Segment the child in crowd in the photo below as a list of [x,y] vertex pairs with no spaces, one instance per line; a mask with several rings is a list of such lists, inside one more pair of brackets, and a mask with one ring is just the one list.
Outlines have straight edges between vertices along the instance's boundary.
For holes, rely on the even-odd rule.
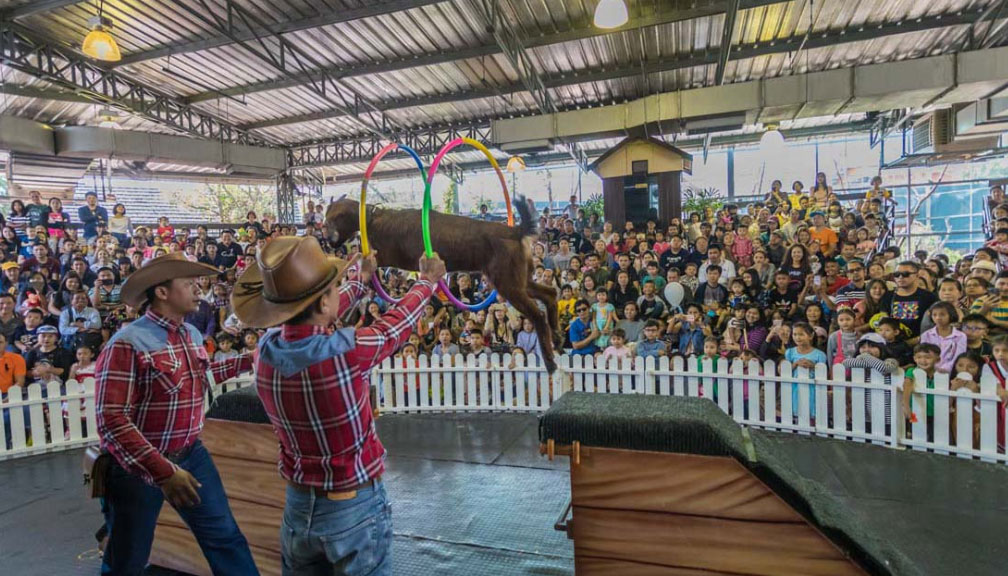
[[852,358],[857,355],[858,334],[855,329],[856,321],[856,316],[852,308],[842,307],[837,311],[836,316],[837,329],[830,333],[827,339],[827,356],[830,360],[831,365],[842,364],[845,359]]
[[[936,345],[928,343],[917,344],[914,350],[914,364],[906,369],[903,392],[903,404],[905,413],[912,423],[921,418],[927,417],[927,441],[933,441],[933,433],[934,397],[926,394],[925,412],[921,414],[919,405],[915,408],[912,395],[916,389],[934,389],[934,377],[941,354],[941,350]],[[918,374],[924,379],[924,383],[916,381]]]
[[631,349],[626,346],[626,334],[622,329],[616,328],[613,332],[610,339],[610,345],[603,351],[603,357],[606,363],[608,363],[615,358],[617,366],[624,359],[630,359],[632,355]]
[[251,329],[247,329],[242,332],[242,337],[243,351],[246,353],[251,353],[255,351],[258,345],[259,339],[259,333]]
[[1008,337],[1000,336],[992,340],[992,353],[993,357],[987,365],[987,369],[991,372],[997,382],[996,392],[1001,401],[998,411],[998,420],[997,424],[998,434],[997,441],[999,449],[1004,449],[1005,441],[1004,433],[1005,427],[1005,408],[1008,401],[1008,389],[1006,389],[1006,379],[1008,379]]
[[947,302],[939,301],[931,307],[931,318],[934,323],[934,327],[924,332],[920,339],[921,343],[931,343],[940,349],[940,357],[937,367],[939,371],[949,373],[953,368],[955,359],[967,349],[967,339],[965,334],[956,328],[952,323],[957,317],[957,313],[953,305]]
[[667,352],[664,342],[658,339],[659,331],[659,323],[655,320],[648,320],[644,327],[644,340],[638,343],[636,351],[638,356],[645,357],[658,357],[665,356]]
[[238,357],[240,354],[234,349],[235,339],[233,335],[226,333],[222,333],[217,340],[217,349],[213,355],[214,361],[219,361]]
[[[541,360],[542,358],[538,336],[534,330],[534,323],[528,318],[522,317],[522,330],[516,335],[516,347],[520,349],[527,355],[533,356]],[[625,341],[625,331],[623,335]]]
[[595,345],[601,349],[607,347],[610,335],[618,319],[615,313],[615,307],[610,303],[608,303],[608,292],[604,289],[600,288],[596,290],[596,303],[592,305],[592,310],[595,326],[601,334],[595,341]]
[[883,318],[878,323],[876,330],[885,340],[889,355],[897,361],[901,367],[911,365],[914,359],[913,349],[905,340],[905,333],[902,324],[897,320],[890,318]]
[[95,375],[95,357],[94,352],[88,345],[81,345],[76,348],[75,353],[76,362],[71,366],[68,378],[80,382],[87,378],[93,378]]
[[24,319],[23,324],[19,325],[14,331],[13,335],[14,345],[22,356],[26,355],[30,350],[36,346],[38,339],[38,328],[42,325],[43,319],[43,313],[41,309],[35,308],[30,308],[24,312]]
[[991,344],[987,339],[988,323],[987,319],[983,316],[979,314],[969,314],[963,318],[962,326],[962,330],[967,339],[967,351],[981,356],[985,361],[989,360],[992,354]]
[[485,345],[483,334],[483,331],[477,327],[470,330],[468,353],[477,357],[489,355],[489,349]]
[[[867,333],[859,338],[857,342],[857,355],[843,360],[842,365],[849,370],[853,368],[859,368],[877,371],[884,376],[884,386],[891,386],[891,376],[902,369],[895,359],[887,357],[886,342],[878,333]],[[891,391],[868,390],[865,395],[865,412],[866,418],[871,424],[872,404],[872,398],[875,394],[882,393],[884,400],[884,422],[887,431],[891,423]],[[872,428],[872,433],[885,433],[885,430],[876,430]]]
[[[813,347],[814,329],[806,323],[796,323],[792,328],[792,336],[795,346],[787,349],[785,359],[793,365],[792,377],[799,378],[808,378],[813,376],[816,364],[828,362],[826,355],[823,351]],[[798,415],[799,399],[799,390],[798,385],[792,385],[792,407],[793,415]],[[814,386],[809,384],[810,417],[814,420],[816,416],[816,407]],[[803,368],[807,373],[799,372]]]
[[[979,383],[986,361],[980,356],[971,352],[966,352],[959,355],[954,362],[953,377],[950,381],[949,389],[953,391],[966,389],[974,393],[980,393]],[[979,448],[980,426],[980,403],[973,403],[972,447]],[[958,423],[957,403],[953,400],[950,404],[950,440],[953,445],[957,444]]]
[[430,353],[435,356],[448,355],[454,355],[460,353],[459,347],[452,342],[453,338],[451,330],[445,327],[440,329],[438,333],[438,340]]
[[[705,372],[704,364],[707,360],[711,361],[711,371],[717,370],[717,363],[720,356],[721,340],[717,337],[712,335],[705,338],[703,345],[703,354],[697,357],[697,372]],[[716,380],[712,387],[712,398],[717,401],[718,388]],[[702,379],[699,386],[699,396],[704,397],[704,385]]]

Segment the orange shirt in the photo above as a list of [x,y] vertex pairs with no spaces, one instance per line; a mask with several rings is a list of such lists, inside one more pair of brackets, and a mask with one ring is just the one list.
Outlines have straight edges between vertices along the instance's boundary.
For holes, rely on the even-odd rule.
[[824,255],[830,255],[834,253],[839,241],[837,234],[832,229],[825,227],[818,229],[815,226],[808,228],[812,239],[819,241],[821,249]]
[[15,384],[15,377],[23,377],[26,375],[26,364],[24,359],[21,355],[8,351],[4,351],[0,356],[0,393],[6,394],[11,387]]

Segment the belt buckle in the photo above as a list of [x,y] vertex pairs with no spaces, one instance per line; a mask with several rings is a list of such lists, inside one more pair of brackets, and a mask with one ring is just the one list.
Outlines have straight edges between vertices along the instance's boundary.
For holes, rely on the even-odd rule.
[[326,498],[331,501],[343,501],[355,499],[359,491],[355,490],[339,492],[326,492]]

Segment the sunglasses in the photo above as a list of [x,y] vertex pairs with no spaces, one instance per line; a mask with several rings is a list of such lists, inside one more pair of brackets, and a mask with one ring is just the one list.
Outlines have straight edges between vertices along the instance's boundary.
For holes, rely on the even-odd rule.
[[582,307],[575,310],[578,313],[582,312],[587,311],[590,309],[586,307]]
[[905,278],[914,276],[914,273],[910,272],[894,272],[893,275],[894,278]]

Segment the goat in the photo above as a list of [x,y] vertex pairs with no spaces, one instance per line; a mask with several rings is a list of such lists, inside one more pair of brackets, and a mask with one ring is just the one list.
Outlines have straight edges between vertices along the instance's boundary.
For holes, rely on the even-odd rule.
[[[537,221],[529,204],[523,198],[516,198],[515,205],[520,217],[520,225],[513,227],[500,223],[478,220],[461,216],[432,212],[430,226],[432,246],[451,272],[482,272],[499,294],[532,322],[540,344],[545,366],[551,374],[556,370],[553,336],[559,334],[557,295],[553,288],[533,281],[534,268],[529,244],[526,239],[537,235]],[[367,215],[368,239],[377,256],[379,266],[415,270],[423,251],[421,213],[419,209],[388,209],[369,206]],[[359,202],[348,199],[341,199],[329,204],[325,221],[328,240],[335,246],[341,246],[359,231]],[[536,299],[545,305],[546,314],[536,305]]]

